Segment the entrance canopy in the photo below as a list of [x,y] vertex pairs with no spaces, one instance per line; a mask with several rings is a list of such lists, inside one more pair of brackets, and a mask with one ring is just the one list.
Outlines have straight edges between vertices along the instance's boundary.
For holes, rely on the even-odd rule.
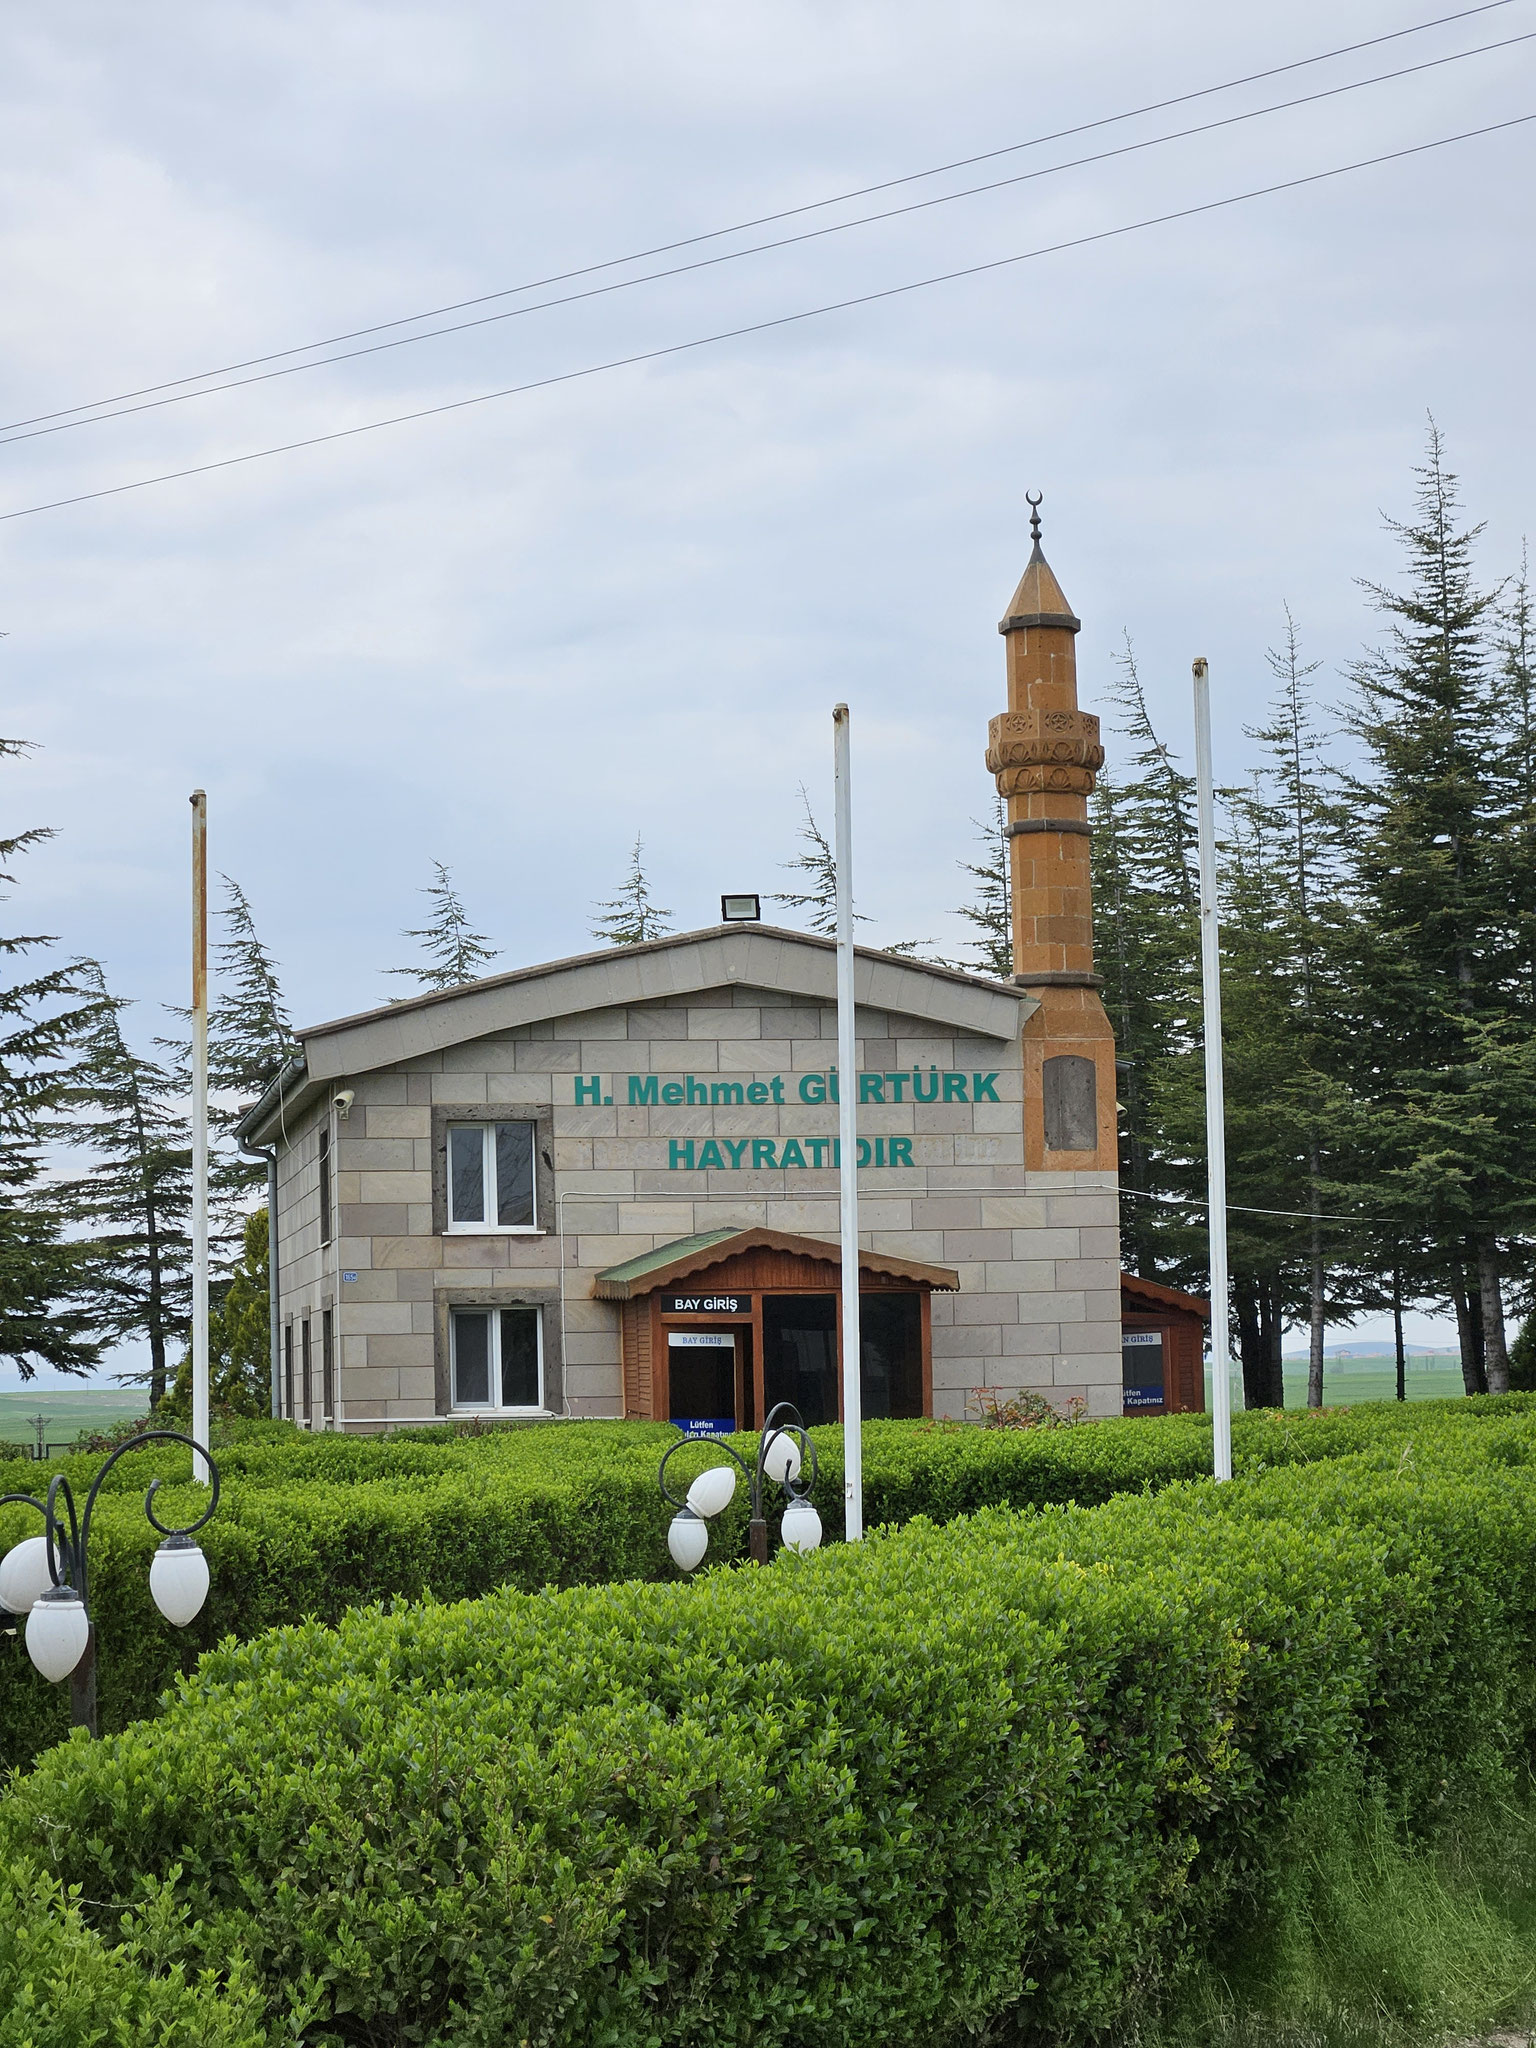
[[[719,1230],[679,1239],[598,1273],[593,1284],[597,1297],[622,1303],[625,1413],[671,1421],[694,1434],[753,1428],[780,1401],[791,1400],[808,1424],[833,1422],[841,1418],[839,1248],[825,1240],[760,1227]],[[873,1417],[916,1417],[931,1413],[931,1292],[960,1286],[955,1270],[891,1255],[860,1252],[862,1382],[865,1413]]]
[[[724,1228],[679,1239],[597,1273],[592,1290],[598,1299],[625,1301],[708,1273],[749,1254],[771,1255],[753,1260],[753,1273],[740,1277],[745,1286],[804,1285],[815,1282],[817,1275],[771,1274],[772,1254],[810,1260],[839,1272],[839,1247],[825,1240],[761,1227],[741,1229]],[[952,1269],[885,1254],[860,1250],[861,1287],[886,1281],[950,1291],[959,1289],[959,1274]]]

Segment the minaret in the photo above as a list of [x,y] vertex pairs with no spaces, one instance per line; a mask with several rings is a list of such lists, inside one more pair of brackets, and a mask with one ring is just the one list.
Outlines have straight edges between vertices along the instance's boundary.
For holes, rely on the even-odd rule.
[[1008,710],[990,721],[986,762],[1006,803],[1011,862],[1014,980],[1036,997],[1040,1005],[1024,1026],[1026,1168],[1114,1174],[1117,1166],[1114,1041],[1094,970],[1087,802],[1104,759],[1097,718],[1078,709],[1074,642],[1080,626],[1040,548],[1039,496],[1029,496],[1033,552],[999,628],[1006,645]]

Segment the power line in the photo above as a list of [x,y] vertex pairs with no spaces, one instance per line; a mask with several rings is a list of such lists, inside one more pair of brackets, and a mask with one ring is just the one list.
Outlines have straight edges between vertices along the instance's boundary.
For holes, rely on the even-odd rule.
[[0,434],[42,424],[78,412],[87,412],[269,363],[444,315],[683,249],[961,169],[1232,90],[1481,15],[1509,4],[1511,0],[1484,0],[1482,4],[1321,53],[998,148],[723,227],[431,309],[326,337],[312,344],[300,345],[40,415],[0,425]]
[[[1361,1224],[1375,1224],[1401,1229],[1400,1220],[1357,1214],[1339,1214],[1327,1212],[1305,1212],[1232,1203],[1225,1204],[1229,1212],[1299,1220]],[[1170,1196],[1121,1186],[1118,1190],[1119,1197],[1146,1200],[1163,1205],[1206,1212],[1210,1206],[1196,1198]]]
[[1067,240],[734,328],[371,422],[213,461],[0,514],[0,523],[213,472],[405,424],[651,362],[915,292],[1186,219],[1517,127],[1536,119],[1534,112],[1441,138]]
[[624,291],[644,285],[826,237],[1125,156],[1319,102],[1536,39],[1536,30],[1385,73],[1082,157],[879,212],[549,299],[302,363],[159,397],[147,396],[143,402],[49,424],[19,423],[20,431],[0,428],[0,446],[54,435],[329,366]]

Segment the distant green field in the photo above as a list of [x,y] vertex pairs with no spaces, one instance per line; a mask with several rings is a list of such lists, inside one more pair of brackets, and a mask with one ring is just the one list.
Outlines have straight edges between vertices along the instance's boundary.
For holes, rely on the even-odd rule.
[[149,1403],[144,1389],[89,1388],[78,1391],[31,1390],[24,1388],[0,1390],[0,1445],[32,1450],[37,1440],[33,1417],[45,1416],[45,1441],[55,1445],[68,1445],[84,1430],[109,1426],[125,1417],[144,1413]]
[[[1323,1396],[1325,1405],[1335,1406],[1396,1399],[1395,1365],[1389,1358],[1384,1361],[1351,1361],[1325,1365]],[[1465,1394],[1459,1366],[1435,1360],[1422,1365],[1408,1360],[1404,1387],[1408,1400],[1441,1400]],[[1307,1367],[1285,1366],[1286,1406],[1306,1406]]]
[[[1325,1361],[1323,1397],[1325,1406],[1345,1406],[1396,1399],[1395,1364],[1389,1357]],[[1404,1390],[1409,1401],[1441,1400],[1465,1395],[1459,1363],[1449,1353],[1407,1359]],[[1307,1366],[1288,1359],[1283,1367],[1286,1407],[1306,1407]],[[1207,1409],[1210,1404],[1209,1372],[1206,1374]]]

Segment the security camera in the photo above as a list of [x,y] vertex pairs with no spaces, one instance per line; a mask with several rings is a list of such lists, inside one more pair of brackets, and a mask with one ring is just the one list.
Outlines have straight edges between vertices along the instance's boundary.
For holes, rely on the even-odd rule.
[[345,1089],[337,1092],[333,1099],[339,1121],[346,1121],[349,1117],[351,1109],[355,1099],[355,1091],[351,1089]]

